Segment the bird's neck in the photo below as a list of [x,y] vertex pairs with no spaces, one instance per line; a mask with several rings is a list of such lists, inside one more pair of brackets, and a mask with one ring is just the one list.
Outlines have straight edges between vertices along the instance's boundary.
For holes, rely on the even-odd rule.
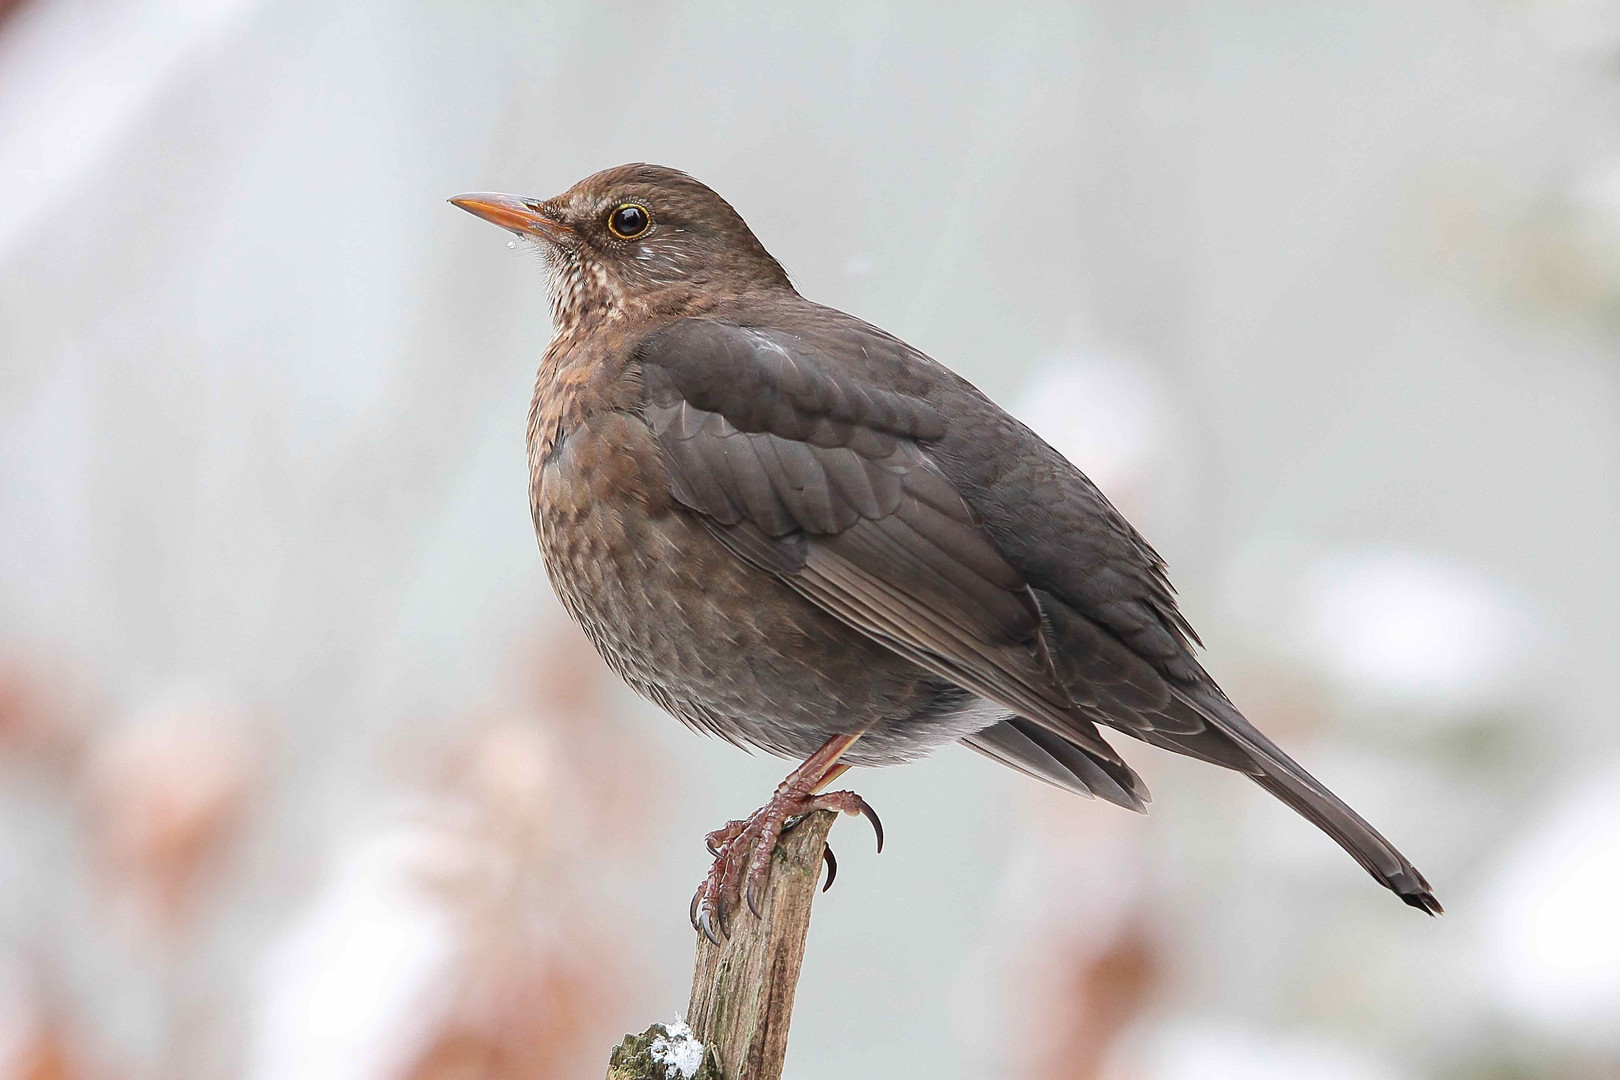
[[552,254],[549,289],[554,345],[567,345],[615,324],[669,321],[706,315],[744,295],[761,291],[794,290],[778,269],[776,276],[737,275],[737,280],[718,287],[715,281],[665,280],[643,277],[627,281],[582,251],[566,250]]
[[552,319],[554,346],[583,336],[602,323],[623,319],[624,311],[618,294],[602,267],[569,252],[554,254],[550,267],[549,295]]
[[641,290],[632,295],[625,295],[606,282],[575,278],[565,288],[554,288],[551,295],[552,331],[552,351],[564,352],[573,344],[618,325],[668,322],[683,318],[700,317],[712,312],[724,302],[706,290],[684,284],[674,284],[654,290]]

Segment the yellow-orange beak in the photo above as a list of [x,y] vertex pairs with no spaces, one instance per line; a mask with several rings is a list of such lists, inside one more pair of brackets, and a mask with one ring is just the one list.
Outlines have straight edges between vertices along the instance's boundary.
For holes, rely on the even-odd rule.
[[449,199],[450,203],[485,220],[521,236],[551,242],[560,242],[576,235],[572,228],[547,216],[539,210],[537,201],[499,193],[467,193]]

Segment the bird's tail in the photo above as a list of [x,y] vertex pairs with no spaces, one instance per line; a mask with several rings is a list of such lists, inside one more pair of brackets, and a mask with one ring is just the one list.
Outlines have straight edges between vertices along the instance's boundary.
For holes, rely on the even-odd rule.
[[1212,693],[1182,694],[1176,695],[1240,748],[1254,765],[1246,771],[1255,781],[1330,836],[1367,871],[1409,905],[1436,916],[1444,911],[1425,878],[1399,851],[1370,824],[1249,723],[1212,685]]
[[1279,763],[1263,762],[1264,772],[1253,777],[1258,784],[1275,795],[1331,837],[1374,877],[1400,897],[1402,901],[1431,915],[1441,914],[1443,909],[1423,875],[1384,837],[1345,803],[1319,784],[1296,763],[1284,756]]

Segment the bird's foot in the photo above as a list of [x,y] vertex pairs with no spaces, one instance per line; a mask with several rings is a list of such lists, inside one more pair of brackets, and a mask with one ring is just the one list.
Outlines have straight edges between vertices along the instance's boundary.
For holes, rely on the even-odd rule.
[[[756,918],[761,914],[759,903],[768,882],[772,854],[779,838],[806,815],[822,809],[867,817],[874,829],[879,853],[883,845],[883,829],[877,814],[861,796],[849,790],[817,794],[796,790],[791,780],[780,787],[770,801],[746,819],[731,821],[706,836],[706,846],[716,858],[700,889],[693,897],[690,913],[693,927],[718,946],[729,931],[730,921],[740,901],[745,901]],[[823,891],[831,885],[837,865],[829,846],[824,856],[829,870]]]

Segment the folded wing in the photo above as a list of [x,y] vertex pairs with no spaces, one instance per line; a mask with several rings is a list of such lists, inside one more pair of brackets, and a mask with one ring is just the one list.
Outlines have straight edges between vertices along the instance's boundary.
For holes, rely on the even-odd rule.
[[[696,319],[679,322],[650,337],[640,349],[645,415],[661,446],[672,495],[739,556],[767,571],[828,612],[915,663],[1026,720],[1083,759],[1081,787],[1138,810],[1147,794],[1140,780],[1113,750],[1056,675],[1036,594],[990,540],[971,508],[928,455],[924,444],[945,434],[944,418],[921,400],[840,378],[781,334]],[[996,756],[1051,755],[1029,738],[1001,740]]]

